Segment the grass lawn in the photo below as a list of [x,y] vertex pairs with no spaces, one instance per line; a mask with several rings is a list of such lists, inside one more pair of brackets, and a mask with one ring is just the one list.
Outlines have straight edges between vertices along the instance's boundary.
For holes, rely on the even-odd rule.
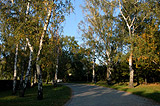
[[110,86],[105,83],[107,82],[103,81],[101,81],[96,84],[97,85],[107,87],[123,91],[129,92],[133,94],[134,94],[148,98],[160,103],[160,84],[152,84],[144,85],[140,85],[134,88],[129,88],[127,84],[120,84],[110,85]]
[[27,89],[25,95],[25,97],[19,97],[18,93],[17,91],[17,95],[14,96],[13,97],[11,89],[10,91],[0,91],[0,106],[62,106],[70,99],[71,95],[71,89],[65,86],[61,85],[57,85],[56,89],[55,87],[54,89],[52,85],[44,85],[43,88],[43,95],[44,99],[42,100],[37,100],[37,87]]

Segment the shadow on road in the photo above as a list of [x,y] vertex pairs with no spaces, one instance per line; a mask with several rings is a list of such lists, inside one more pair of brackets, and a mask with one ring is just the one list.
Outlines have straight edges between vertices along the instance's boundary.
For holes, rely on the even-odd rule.
[[[72,101],[67,105],[70,106],[160,106],[159,104],[154,102],[154,101],[138,96],[123,91],[119,91],[114,89],[102,87],[92,85],[78,84],[64,84],[70,87],[73,91],[73,96]],[[159,93],[155,93],[153,94],[149,94],[145,96],[151,96],[157,94],[155,95],[159,95]],[[141,94],[144,92],[136,92],[134,94],[142,93]]]

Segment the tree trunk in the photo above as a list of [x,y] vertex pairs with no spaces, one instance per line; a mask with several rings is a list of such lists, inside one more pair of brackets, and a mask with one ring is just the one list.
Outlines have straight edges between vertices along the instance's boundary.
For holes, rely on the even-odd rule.
[[41,71],[40,67],[38,63],[36,63],[37,72],[38,80],[38,94],[37,98],[38,100],[42,100],[43,98],[43,93],[42,82],[42,78]]
[[139,77],[139,73],[137,71],[137,86],[140,85]]
[[145,73],[145,75],[144,82],[145,80],[144,84],[147,85],[148,81],[147,80],[147,73]]
[[17,64],[18,50],[18,45],[17,43],[16,48],[15,58],[14,67],[14,72],[13,85],[13,90],[12,94],[15,95],[16,94],[16,90],[17,76]]
[[34,80],[34,84],[38,83],[37,82],[37,74],[35,69]]
[[24,97],[24,95],[27,85],[29,79],[31,67],[32,57],[33,50],[31,50],[30,53],[29,60],[28,67],[25,77],[25,81],[23,85],[23,89],[20,90],[20,97]]
[[31,78],[32,73],[31,75],[31,70],[30,68],[28,79],[28,86],[31,87],[31,80],[32,76]]
[[58,66],[59,58],[58,60],[59,56],[59,37],[57,33],[57,51],[56,64],[56,70],[54,80],[54,86],[56,86],[57,82],[57,81],[58,77],[57,79],[58,73]]
[[[21,92],[21,90],[23,89],[23,82],[24,84],[23,79],[24,75],[25,65],[26,57],[24,56],[22,61],[21,72],[20,84],[19,88]],[[26,51],[27,47],[27,42],[24,48],[24,51]],[[20,94],[20,93],[19,91],[19,96]]]
[[92,76],[92,83],[96,83],[96,82],[95,75],[96,77],[95,72],[95,61],[93,57],[93,63]]
[[[20,90],[19,96],[22,97],[24,97],[25,92],[27,84],[29,79],[31,67],[32,63],[31,65],[32,60],[33,48],[30,43],[28,38],[26,38],[27,44],[29,46],[30,52],[29,61],[27,71],[25,77],[25,82],[23,84],[23,88],[21,89]],[[29,11],[30,4],[30,0],[28,0],[27,6],[26,15],[28,15]],[[25,21],[27,21],[27,18],[25,18]]]
[[[57,79],[59,78],[57,78],[58,70],[58,64],[57,62],[56,64],[56,70],[54,80],[54,85],[55,87],[57,83]],[[58,58],[57,61],[58,62]]]
[[47,75],[46,84],[48,84],[50,79],[50,75],[49,71],[47,71]]
[[[31,85],[31,71],[30,73],[31,69],[31,67],[32,63],[31,65],[32,61],[33,47],[32,47],[30,42],[28,38],[26,38],[27,43],[29,47],[30,51],[29,61],[28,66],[27,72],[25,77],[27,78],[25,78],[24,89],[23,87],[24,91],[25,91],[27,84],[28,82],[30,87]],[[30,1],[32,0],[28,0],[27,7],[26,15],[28,15],[30,6]],[[25,20],[27,21],[27,17]]]
[[52,64],[53,69],[52,74],[52,85],[54,85],[54,74],[55,76],[54,69],[54,64]]
[[[129,57],[129,68],[130,74],[129,87],[133,88],[134,86],[134,80],[133,82],[134,78],[134,71],[132,67],[132,49]],[[132,47],[131,46],[131,48],[132,48]]]
[[139,70],[137,68],[136,73],[137,78],[136,76],[137,80],[137,85],[136,86],[140,85],[139,76]]
[[45,22],[43,31],[40,41],[39,48],[36,61],[36,65],[38,80],[38,94],[37,99],[39,100],[43,99],[43,95],[42,82],[42,78],[40,66],[38,62],[39,62],[40,55],[43,43],[43,39],[47,29],[51,15],[52,9],[49,9],[46,20],[46,22]]
[[145,85],[147,85],[147,77],[145,77]]
[[52,76],[53,74],[52,80],[52,84],[53,86],[55,82],[54,79],[54,75],[55,75],[53,71],[53,73]]
[[[107,69],[107,84],[110,85],[111,83],[111,63],[112,65],[111,61],[110,54],[108,50],[106,50],[107,58],[108,56]],[[107,47],[106,46],[106,48],[107,48]]]
[[110,85],[111,83],[111,69],[110,65],[108,65],[107,70],[107,84]]
[[37,70],[33,69],[33,76],[32,85],[30,86],[34,87],[34,86],[37,82],[36,78],[37,80],[37,76],[36,71]]
[[94,47],[93,54],[94,52],[93,57],[93,63],[92,76],[92,83],[96,83],[95,78],[96,74],[95,76],[95,49]]
[[132,38],[132,33],[134,36],[134,29],[135,31],[134,26],[134,22],[136,18],[134,15],[132,21],[131,19],[129,23],[128,18],[130,19],[132,18],[128,15],[126,18],[124,15],[121,8],[123,7],[121,4],[121,0],[118,0],[119,4],[119,6],[120,12],[122,16],[125,21],[129,31],[129,35],[131,44],[131,52],[129,58],[129,66],[130,76],[129,83],[129,87],[132,87],[130,88],[134,87],[133,79],[134,77],[134,71],[132,67],[132,57],[133,53],[132,55],[133,49],[132,51],[133,47]]
[[92,77],[92,83],[96,82],[95,81],[95,65],[93,60],[93,64]]
[[[22,66],[21,71],[20,84],[19,89],[20,87],[20,91],[23,89],[23,82],[24,70],[24,64],[25,60],[26,59],[22,60],[22,64],[21,68]],[[20,96],[20,92],[19,93]]]

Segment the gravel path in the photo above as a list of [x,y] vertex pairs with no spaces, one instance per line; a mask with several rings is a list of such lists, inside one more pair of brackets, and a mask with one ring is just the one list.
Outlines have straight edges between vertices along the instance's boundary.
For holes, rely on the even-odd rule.
[[80,84],[64,84],[72,89],[72,99],[64,106],[160,106],[160,105],[156,103],[151,100],[138,96],[125,92],[116,90],[109,88],[102,87],[90,85]]

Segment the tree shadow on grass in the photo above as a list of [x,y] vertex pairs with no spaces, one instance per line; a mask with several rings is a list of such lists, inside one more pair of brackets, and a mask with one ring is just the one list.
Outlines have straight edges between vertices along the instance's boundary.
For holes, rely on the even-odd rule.
[[[68,84],[68,86],[72,87],[73,93],[73,98],[71,104],[72,105],[76,105],[77,103],[77,106],[83,105],[85,106],[89,105],[88,106],[104,105],[103,103],[107,103],[105,105],[114,105],[112,106],[126,105],[135,106],[137,104],[143,106],[148,106],[153,105],[160,106],[160,104],[148,99],[139,96],[135,96],[138,95],[142,95],[140,96],[146,95],[143,97],[147,97],[147,98],[151,97],[155,95],[160,95],[158,92],[151,93],[145,94],[145,91],[137,92],[133,92],[133,94],[137,94],[136,95],[133,95],[130,93],[123,92],[125,91],[129,91],[129,88],[124,88],[123,91],[122,91],[114,90],[116,89],[123,88],[119,87],[115,87],[114,89],[111,88],[106,88],[99,86],[90,85],[74,84]],[[160,97],[157,97],[158,100]],[[158,102],[159,101],[155,100],[156,101]]]
[[61,106],[69,99],[70,95],[69,88],[67,87],[61,86],[63,85],[58,85],[57,88],[55,88],[51,85],[44,85],[43,88],[43,92],[44,96],[43,100],[37,100],[37,87],[26,89],[26,92],[24,97],[19,97],[18,93],[18,91],[16,95],[11,95],[11,92],[7,91],[3,93],[3,96],[2,94],[1,96],[2,92],[0,92],[0,106],[52,106],[50,105],[57,106]]
[[133,92],[133,94],[145,97],[153,100],[159,103],[160,103],[160,92],[156,91],[152,93],[147,93],[144,91],[137,91]]
[[[132,94],[133,94],[143,97],[147,98],[152,99],[152,100],[157,102],[160,103],[160,92],[159,91],[155,91],[151,93],[146,93],[146,91],[147,90],[143,89],[140,91],[132,91],[129,89],[136,89],[136,87],[140,86],[138,85],[134,86],[134,88],[130,88],[128,87],[124,88],[120,87],[121,86],[123,86],[123,84],[119,84],[121,85],[116,87],[114,87],[114,89],[123,91],[131,93]],[[131,91],[132,92],[130,92],[130,91]]]

